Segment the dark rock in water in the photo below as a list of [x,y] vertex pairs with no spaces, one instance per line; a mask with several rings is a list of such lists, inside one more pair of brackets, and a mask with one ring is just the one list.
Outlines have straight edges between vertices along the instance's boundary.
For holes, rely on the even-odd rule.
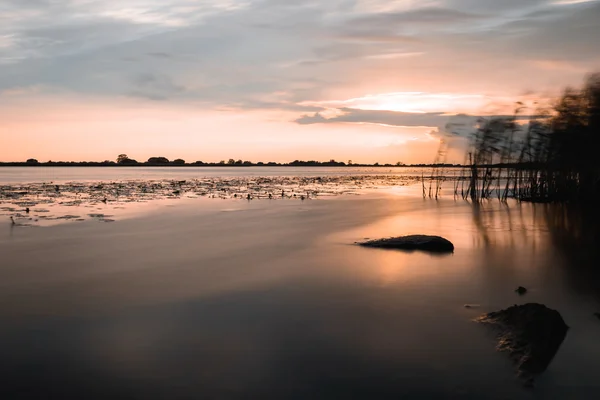
[[514,291],[520,295],[524,295],[527,291],[527,289],[521,286],[520,286]]
[[446,239],[438,236],[418,235],[409,235],[400,237],[372,240],[364,242],[358,243],[359,245],[369,247],[392,249],[411,250],[420,250],[424,251],[445,253],[454,251],[454,247],[452,243]]
[[478,318],[478,322],[494,325],[499,330],[498,343],[498,350],[508,352],[515,363],[521,376],[529,380],[532,374],[538,374],[546,370],[566,336],[568,328],[559,312],[537,303],[529,303],[522,305],[516,305],[500,311],[486,314]]

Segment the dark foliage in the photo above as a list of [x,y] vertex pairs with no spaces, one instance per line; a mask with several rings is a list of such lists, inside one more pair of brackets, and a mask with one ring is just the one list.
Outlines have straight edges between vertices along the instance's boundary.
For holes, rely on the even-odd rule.
[[[463,181],[460,193],[463,197],[476,201],[495,196],[503,200],[512,197],[525,201],[548,202],[594,201],[600,193],[600,163],[596,154],[600,125],[600,74],[592,74],[581,89],[568,88],[552,109],[536,111],[527,124],[519,124],[523,105],[519,103],[513,117],[482,119],[472,139],[468,156],[467,189]],[[455,194],[459,192],[457,183]]]

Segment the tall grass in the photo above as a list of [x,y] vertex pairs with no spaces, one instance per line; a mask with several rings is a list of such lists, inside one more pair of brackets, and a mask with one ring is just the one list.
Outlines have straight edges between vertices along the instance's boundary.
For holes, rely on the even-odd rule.
[[[546,202],[596,201],[600,195],[600,155],[598,151],[600,144],[600,73],[591,75],[581,89],[568,88],[552,108],[535,110],[532,114],[524,115],[524,106],[518,102],[513,116],[482,118],[470,142],[468,153],[468,168],[464,171],[468,184],[467,189],[461,188],[461,196],[475,202],[494,197],[504,201],[511,197],[523,201]],[[455,195],[458,195],[458,181],[455,185]]]

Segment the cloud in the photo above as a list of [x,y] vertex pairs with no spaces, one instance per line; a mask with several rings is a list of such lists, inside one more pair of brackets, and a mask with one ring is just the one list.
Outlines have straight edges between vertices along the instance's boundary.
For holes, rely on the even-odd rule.
[[173,57],[168,53],[164,52],[151,52],[146,54],[149,55],[149,56],[159,58],[169,58]]
[[486,18],[486,16],[458,10],[435,7],[423,8],[400,12],[374,14],[357,18],[351,21],[352,24],[364,25],[381,24],[435,24],[433,25],[463,23]]
[[[382,125],[392,127],[427,127],[432,128],[428,135],[432,138],[444,138],[448,139],[457,138],[469,138],[484,120],[511,119],[513,115],[488,115],[482,116],[462,114],[450,114],[443,112],[433,112],[421,113],[378,110],[364,110],[348,108],[343,108],[329,113],[333,116],[325,116],[323,111],[305,115],[293,121],[301,125],[322,124],[334,124],[345,123]],[[520,124],[540,116],[532,115],[519,115]]]
[[134,89],[128,93],[132,96],[146,98],[152,100],[166,100],[170,97],[183,93],[186,89],[183,86],[175,84],[171,78],[165,75],[158,75],[151,73],[143,73],[145,74],[140,74],[133,78],[132,82]]
[[310,116],[306,115],[294,121],[300,124],[329,123],[339,123],[343,122],[354,123],[369,123],[393,126],[414,127],[418,126],[423,127],[435,127],[445,124],[449,116],[442,112],[424,113],[418,113],[402,112],[382,110],[366,110],[347,108],[340,108],[340,114],[330,118],[325,118],[318,112]]
[[[0,91],[33,86],[67,91],[86,96],[111,96],[134,95],[142,98],[200,102],[213,107],[260,107],[302,110],[333,98],[362,96],[366,93],[401,91],[482,93],[482,91],[512,93],[581,79],[581,71],[597,66],[600,47],[597,31],[600,8],[598,2],[562,5],[542,0],[442,0],[417,2],[368,0],[296,1],[255,0],[205,1],[177,0],[63,0],[4,0],[0,5]],[[155,77],[154,81],[142,85],[135,78],[146,74]],[[285,99],[277,94],[287,92]]]
[[486,0],[446,0],[442,2],[446,7],[459,10],[473,12],[499,13],[508,12],[512,12],[522,10],[530,10],[534,8],[551,4],[553,0],[504,0],[500,1]]

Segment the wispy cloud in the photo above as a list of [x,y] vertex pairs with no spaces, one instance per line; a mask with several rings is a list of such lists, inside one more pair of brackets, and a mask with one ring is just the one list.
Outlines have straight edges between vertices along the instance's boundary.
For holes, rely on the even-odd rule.
[[553,4],[558,5],[572,5],[576,4],[589,3],[597,0],[556,0],[558,1],[554,1]]
[[435,127],[445,124],[448,118],[443,112],[431,113],[419,113],[401,112],[382,110],[366,110],[347,108],[341,108],[341,113],[330,118],[326,118],[320,113],[316,113],[312,115],[306,115],[296,120],[297,124],[335,123],[367,123],[391,126],[412,127]]
[[[583,71],[597,66],[600,43],[596,24],[600,16],[600,1],[558,2],[550,0],[442,0],[428,1],[338,0],[327,2],[313,0],[284,2],[273,0],[63,0],[5,0],[0,3],[0,91],[32,86],[54,88],[83,95],[106,97],[132,95],[142,98],[200,102],[214,107],[277,108],[288,110],[348,108],[410,112],[470,112],[496,99],[526,90],[558,85],[580,79]],[[135,80],[141,76],[151,76],[155,79],[144,83]],[[285,99],[275,93],[286,93]]]

